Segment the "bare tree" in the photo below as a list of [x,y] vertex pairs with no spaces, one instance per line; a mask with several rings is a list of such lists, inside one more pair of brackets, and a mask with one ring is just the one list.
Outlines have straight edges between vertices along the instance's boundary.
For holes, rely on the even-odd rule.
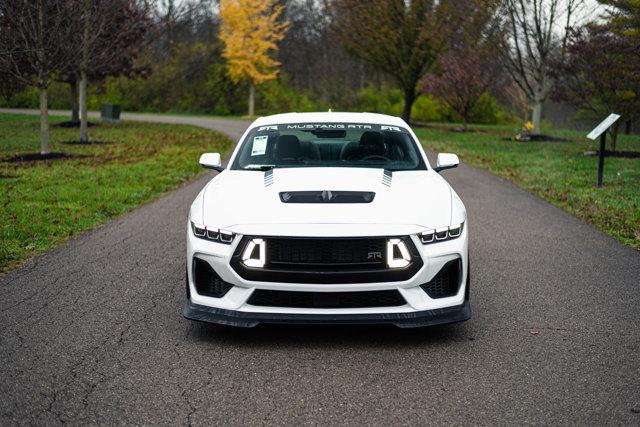
[[550,71],[550,65],[555,56],[561,60],[565,57],[569,29],[575,22],[584,4],[584,0],[503,0],[503,11],[507,32],[501,44],[506,67],[513,79],[526,95],[533,107],[532,118],[534,135],[539,135],[543,102],[549,97],[553,84]]
[[80,142],[89,142],[88,128],[87,105],[87,87],[89,80],[99,80],[109,75],[134,74],[137,70],[134,66],[133,61],[143,47],[146,34],[151,25],[148,2],[137,0],[82,0],[76,16],[78,27],[82,29],[71,46],[80,52],[79,59],[67,77],[73,91],[73,85],[74,81],[78,83],[78,104],[80,120]]
[[[386,83],[393,83],[386,75],[374,68],[369,66],[360,58],[347,53],[340,43],[338,29],[333,23],[332,8],[327,4],[328,0],[289,0],[287,5],[285,18],[290,24],[278,54],[278,58],[282,63],[282,70],[292,85],[298,89],[313,91],[315,99],[321,99],[330,106],[337,103],[344,105],[350,100],[355,100],[355,96],[350,96],[345,91],[361,90],[367,82],[382,80]],[[331,66],[311,66],[311,64],[327,64],[331,62]]]
[[432,0],[419,0],[408,2],[401,0],[375,0],[368,2],[360,0],[337,0],[334,4],[338,27],[343,44],[348,52],[362,59],[370,65],[387,73],[395,79],[404,93],[404,104],[402,116],[405,121],[410,121],[412,106],[419,94],[417,86],[423,75],[433,67],[438,57],[446,48],[446,39],[452,32],[454,24],[455,1],[446,0],[441,2]]
[[[554,97],[575,107],[587,116],[597,120],[613,112],[621,114],[628,134],[633,122],[640,118],[640,45],[640,38],[621,35],[610,25],[590,25],[572,32],[567,49],[568,54],[566,61],[555,64],[555,74],[559,83],[554,91]],[[610,129],[611,137],[611,149],[615,152],[618,132],[618,122]]]
[[109,1],[104,0],[81,0],[79,10],[79,27],[81,28],[78,46],[79,46],[80,57],[78,71],[79,80],[78,91],[78,102],[80,117],[80,142],[89,142],[88,125],[87,87],[89,68],[91,64],[91,60],[95,53],[98,44],[97,41],[103,34],[108,22],[111,18],[111,13],[112,9]]
[[347,51],[394,78],[404,93],[404,104],[402,116],[406,121],[410,121],[412,106],[419,95],[418,86],[419,80],[436,65],[438,57],[454,44],[456,40],[464,39],[461,35],[473,28],[484,28],[487,19],[495,8],[495,1],[479,0],[415,0],[411,1],[399,0],[336,0],[332,3],[343,45]]
[[490,49],[478,50],[452,51],[445,54],[440,58],[439,63],[443,71],[439,74],[428,74],[423,81],[423,91],[431,94],[437,99],[459,114],[463,121],[462,131],[468,130],[468,122],[472,112],[483,96],[500,83],[502,68]]
[[55,75],[66,71],[73,62],[77,53],[66,47],[75,30],[72,18],[70,20],[72,4],[67,0],[14,0],[0,2],[0,72],[7,74],[21,83],[37,87],[40,93],[40,101],[41,155],[50,153],[48,118],[48,86]]

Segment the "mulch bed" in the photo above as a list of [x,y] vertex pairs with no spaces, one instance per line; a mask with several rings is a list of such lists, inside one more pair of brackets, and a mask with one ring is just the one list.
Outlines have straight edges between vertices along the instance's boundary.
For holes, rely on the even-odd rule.
[[[54,127],[67,128],[79,128],[80,126],[80,121],[66,121],[64,122],[58,123],[54,125],[52,126]],[[87,123],[88,127],[92,127],[99,126],[99,124],[94,122],[89,122]]]
[[532,142],[571,142],[571,140],[566,138],[556,137],[549,135],[533,135],[525,139],[519,139],[515,137],[509,137],[503,139],[506,141]]
[[[629,158],[640,158],[640,151],[621,151],[615,150],[617,151],[604,150],[605,157]],[[587,151],[583,153],[586,156],[598,156],[600,151]]]
[[629,158],[640,158],[640,151],[615,151],[605,150],[605,157],[610,157]]
[[538,142],[571,142],[571,140],[564,138],[551,136],[549,135],[532,135],[529,140],[531,141]]
[[12,157],[7,158],[0,160],[3,162],[12,163],[33,162],[37,161],[58,160],[63,160],[85,158],[90,156],[86,155],[72,154],[60,152],[52,152],[47,154],[43,155],[39,153],[31,153],[19,154]]

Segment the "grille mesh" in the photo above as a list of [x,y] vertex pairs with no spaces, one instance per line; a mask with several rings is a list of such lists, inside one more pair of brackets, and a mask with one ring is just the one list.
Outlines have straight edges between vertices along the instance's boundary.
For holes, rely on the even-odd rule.
[[459,279],[461,264],[460,259],[447,262],[432,280],[422,285],[421,288],[432,298],[442,298],[452,296],[457,294],[459,287]]
[[201,295],[218,298],[222,297],[234,286],[222,280],[208,262],[198,258],[194,258],[194,279],[197,292]]
[[318,269],[326,268],[332,270],[338,269],[377,268],[386,268],[385,260],[386,240],[382,238],[346,239],[298,239],[268,238],[267,243],[267,263],[274,268],[301,269],[311,267]]
[[399,306],[405,304],[404,300],[397,290],[354,292],[302,292],[265,290],[259,289],[254,291],[248,302],[249,304],[259,306],[285,307],[296,308],[350,308],[383,307]]

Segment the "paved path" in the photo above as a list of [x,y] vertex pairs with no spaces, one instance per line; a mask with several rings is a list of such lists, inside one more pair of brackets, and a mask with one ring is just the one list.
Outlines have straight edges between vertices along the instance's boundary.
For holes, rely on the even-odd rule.
[[[184,281],[184,221],[188,205],[209,177],[200,179],[31,261],[0,279],[0,423],[91,423],[270,424],[274,423],[373,424],[522,424],[640,424],[640,254],[538,198],[489,173],[464,165],[444,173],[464,199],[470,215],[474,318],[464,324],[419,330],[400,330],[390,327],[260,327],[246,331],[188,322],[181,317]],[[246,123],[228,120],[126,114],[126,118],[190,123],[224,131],[236,139]]]

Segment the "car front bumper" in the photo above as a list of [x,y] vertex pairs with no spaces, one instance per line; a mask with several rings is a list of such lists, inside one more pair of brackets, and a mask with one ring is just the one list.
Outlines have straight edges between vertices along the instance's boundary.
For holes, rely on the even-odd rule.
[[401,328],[423,327],[461,322],[471,318],[471,309],[469,301],[464,301],[462,305],[430,310],[402,313],[335,314],[270,313],[248,312],[221,309],[200,305],[187,301],[183,311],[184,317],[191,320],[240,327],[254,327],[261,323],[276,324],[391,324]]
[[[468,227],[464,228],[462,235],[458,238],[436,243],[423,245],[415,234],[410,235],[422,260],[422,267],[406,280],[386,282],[382,281],[349,283],[303,283],[250,280],[242,277],[232,266],[233,257],[243,236],[239,233],[230,245],[209,241],[195,237],[188,226],[187,237],[187,300],[183,313],[187,319],[237,326],[250,327],[262,323],[331,323],[344,324],[381,323],[392,324],[402,327],[417,327],[464,321],[470,318],[471,311],[468,299],[469,276],[468,249]],[[405,304],[391,306],[342,308],[338,306],[322,308],[254,305],[250,304],[251,296],[257,290],[308,293],[350,293],[384,291],[398,292]],[[446,264],[456,260],[460,261],[459,287],[454,295],[432,299],[421,286],[433,279]],[[216,298],[198,293],[194,279],[194,258],[206,261],[222,281],[234,286],[221,297]],[[333,234],[331,229],[321,235],[328,236]]]

